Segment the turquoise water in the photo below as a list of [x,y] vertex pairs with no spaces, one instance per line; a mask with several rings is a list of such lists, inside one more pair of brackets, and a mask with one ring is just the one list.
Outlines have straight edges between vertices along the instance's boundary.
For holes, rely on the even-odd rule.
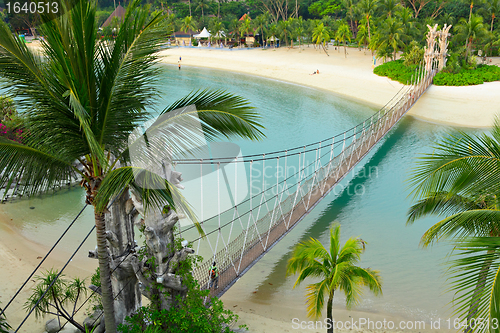
[[[293,277],[285,277],[286,263],[296,242],[311,237],[327,242],[329,225],[333,221],[341,222],[343,239],[353,236],[360,236],[369,243],[360,266],[381,270],[383,280],[384,297],[376,298],[368,294],[359,308],[374,311],[396,313],[424,319],[437,315],[445,316],[446,306],[452,296],[443,292],[446,288],[443,262],[450,247],[441,245],[428,249],[419,249],[419,239],[428,227],[437,222],[437,218],[422,219],[412,226],[405,226],[406,212],[411,203],[406,182],[411,165],[419,153],[430,152],[432,143],[449,128],[425,123],[406,117],[379,145],[347,179],[318,205],[302,222],[233,287],[234,293],[239,293],[252,302],[303,306],[303,289],[292,290]],[[262,116],[262,122],[265,126],[266,139],[260,142],[237,141],[244,155],[287,148],[327,138],[339,133],[362,121],[374,112],[372,108],[326,92],[271,80],[225,72],[184,66],[180,72],[175,67],[165,67],[164,78],[161,83],[162,97],[158,107],[172,102],[195,89],[203,88],[224,89],[249,99]],[[84,205],[83,191],[77,187],[54,195],[9,203],[0,207],[9,220],[28,237],[49,246]],[[88,209],[62,244],[62,250],[70,252],[93,224],[93,213]],[[93,249],[95,243],[92,236],[79,255],[83,258],[87,249]],[[336,297],[336,307],[342,307],[342,297]]]

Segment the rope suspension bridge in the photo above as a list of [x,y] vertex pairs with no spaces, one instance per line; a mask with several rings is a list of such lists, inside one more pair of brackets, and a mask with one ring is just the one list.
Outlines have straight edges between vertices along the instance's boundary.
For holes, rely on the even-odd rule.
[[[211,296],[221,296],[264,255],[298,224],[389,132],[415,103],[431,84],[433,78],[437,71],[437,62],[432,61],[429,68],[421,66],[409,85],[403,87],[389,103],[365,121],[338,135],[312,144],[285,150],[263,154],[238,157],[234,159],[224,158],[211,158],[206,160],[180,159],[175,162],[178,169],[193,165],[200,168],[201,206],[218,206],[219,210],[216,215],[199,223],[206,236],[201,237],[194,226],[180,229],[180,235],[192,243],[197,255],[204,257],[204,262],[195,269],[193,275],[202,287],[209,288],[211,279],[208,273],[214,261],[219,269],[218,289],[211,291]],[[225,190],[220,188],[222,178],[232,184],[228,187],[235,190],[232,196],[237,196],[238,186],[248,187],[250,192],[246,199],[224,211],[220,210]],[[203,166],[213,166],[217,179],[217,189],[212,189],[209,198],[204,198],[203,183]],[[239,184],[242,178],[237,176],[239,167],[248,170],[247,184]],[[234,181],[227,178],[228,170],[233,170]]]
[[[195,253],[204,259],[192,273],[202,288],[211,289],[210,296],[221,296],[244,274],[310,213],[389,132],[418,100],[432,83],[433,76],[445,66],[448,29],[444,28],[442,32],[436,32],[436,27],[429,27],[428,42],[423,62],[418,68],[412,78],[383,108],[361,123],[342,133],[321,141],[298,147],[262,154],[231,157],[211,157],[204,159],[174,159],[174,167],[180,172],[198,170],[200,227],[205,235],[201,235],[195,225],[179,223],[178,236],[188,240]],[[3,309],[0,309],[0,316],[4,313],[87,206],[85,206]],[[212,289],[210,271],[213,261],[217,264],[219,275],[217,280],[218,288]],[[93,227],[65,265],[59,272],[59,276],[92,232]],[[208,183],[206,170],[211,170],[210,175],[215,185],[209,187],[208,195],[204,195]],[[128,258],[132,251],[128,251],[115,267],[113,273]],[[3,190],[15,196],[19,185]],[[435,36],[441,40],[439,53],[435,51]],[[14,332],[19,330],[33,311],[34,306]],[[207,219],[203,217],[206,206],[211,213]],[[113,298],[118,299],[126,284]],[[61,181],[61,184],[72,183],[73,179]],[[49,290],[51,286],[39,299],[37,305]],[[117,198],[110,203],[109,208]]]

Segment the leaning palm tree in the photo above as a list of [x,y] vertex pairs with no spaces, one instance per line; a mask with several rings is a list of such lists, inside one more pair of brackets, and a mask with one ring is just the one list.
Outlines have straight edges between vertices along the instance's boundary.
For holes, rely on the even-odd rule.
[[[410,181],[414,188],[413,193],[420,200],[411,207],[408,216],[408,223],[412,223],[419,218],[430,215],[446,217],[431,227],[422,237],[422,246],[428,246],[440,240],[452,237],[461,241],[469,237],[500,237],[500,214],[498,193],[500,188],[500,124],[497,119],[490,135],[484,134],[477,136],[473,136],[463,133],[449,136],[438,143],[433,154],[423,156],[420,162],[414,170]],[[465,312],[464,302],[459,304],[458,314],[469,321],[473,318],[481,318],[481,305],[484,299],[482,291],[493,266],[491,258],[483,257],[483,261],[479,266],[475,281],[465,286],[473,291],[459,300],[463,301],[469,297]],[[470,326],[465,332],[471,332]]]
[[[332,324],[332,308],[335,291],[340,290],[346,294],[346,304],[347,308],[357,305],[363,293],[363,287],[367,287],[376,295],[382,295],[381,280],[378,271],[356,267],[365,248],[366,242],[359,238],[349,238],[343,246],[340,245],[340,226],[337,222],[330,227],[330,246],[328,251],[317,239],[312,238],[307,241],[298,244],[295,248],[292,255],[287,264],[287,275],[299,274],[294,286],[298,285],[309,277],[320,278],[319,282],[307,286],[308,294],[307,293],[308,316],[315,318],[320,317],[324,304],[324,298],[328,296],[327,307],[327,321]],[[326,332],[333,333],[333,325]]]
[[325,43],[329,40],[330,40],[330,37],[327,26],[326,28],[323,23],[320,23],[313,29],[312,34],[312,41],[319,46],[320,44],[323,48],[324,52],[328,55],[328,54],[325,47]]
[[[128,139],[135,128],[153,116],[150,110],[159,96],[158,81],[161,72],[157,65],[160,51],[165,39],[164,17],[160,12],[150,17],[148,8],[140,8],[140,0],[134,0],[128,5],[126,14],[115,39],[110,41],[101,41],[97,36],[95,3],[91,1],[78,1],[66,15],[56,17],[42,15],[44,36],[43,55],[32,51],[12,33],[4,22],[0,22],[0,76],[9,94],[17,97],[27,120],[27,130],[22,144],[0,138],[0,187],[9,188],[12,183],[23,183],[22,194],[32,195],[49,190],[56,184],[77,174],[86,193],[86,203],[94,207],[103,306],[107,333],[116,333],[116,322],[124,319],[123,312],[115,317],[107,239],[109,223],[126,224],[126,216],[109,215],[109,211],[128,212],[127,201],[120,199],[131,190],[147,207],[158,209],[168,205],[174,209],[182,209],[173,200],[175,189],[168,181],[147,170],[131,165]],[[202,91],[173,104],[178,108],[195,104],[199,118],[210,137],[235,136],[256,139],[261,136],[256,115],[247,102],[238,97],[224,93]],[[147,180],[165,186],[154,189],[147,186]],[[140,173],[143,181],[137,181],[135,176]],[[169,112],[173,108],[167,107],[163,113]],[[170,145],[177,145],[172,137]]]

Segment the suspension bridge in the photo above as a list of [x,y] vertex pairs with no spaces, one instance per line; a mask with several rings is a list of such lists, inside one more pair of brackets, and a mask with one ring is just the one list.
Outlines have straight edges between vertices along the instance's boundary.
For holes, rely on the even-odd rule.
[[[387,134],[425,92],[437,71],[437,62],[431,62],[430,66],[421,66],[410,84],[403,87],[389,103],[363,122],[340,134],[318,142],[295,148],[263,154],[236,157],[232,159],[225,157],[215,157],[204,160],[180,159],[175,162],[177,169],[187,165],[200,167],[201,206],[218,206],[218,212],[212,217],[199,222],[206,236],[201,237],[193,226],[180,229],[180,234],[192,243],[197,255],[203,256],[204,260],[194,271],[194,276],[203,288],[209,288],[210,283],[209,270],[215,261],[219,270],[218,289],[211,289],[211,296],[221,296],[244,274],[296,226]],[[220,187],[223,178],[232,190],[238,192],[238,186],[251,189],[245,199],[231,207],[223,211],[220,208],[225,190]],[[211,188],[210,198],[203,198],[203,165],[211,165],[217,178],[217,189]],[[237,176],[239,168],[245,168],[249,176],[245,179],[249,184],[241,184],[242,178]],[[229,179],[227,174],[228,166],[232,166],[234,180]]]

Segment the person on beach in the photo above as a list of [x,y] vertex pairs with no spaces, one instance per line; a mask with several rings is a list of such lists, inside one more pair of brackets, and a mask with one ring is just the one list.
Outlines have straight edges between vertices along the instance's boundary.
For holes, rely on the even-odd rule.
[[182,60],[180,55],[179,60],[180,62]]
[[178,65],[178,69],[181,70],[181,65],[179,61]]
[[218,289],[219,271],[217,267],[216,266],[216,262],[214,261],[209,273],[210,282],[209,285],[209,289],[211,289],[214,285],[214,289]]

